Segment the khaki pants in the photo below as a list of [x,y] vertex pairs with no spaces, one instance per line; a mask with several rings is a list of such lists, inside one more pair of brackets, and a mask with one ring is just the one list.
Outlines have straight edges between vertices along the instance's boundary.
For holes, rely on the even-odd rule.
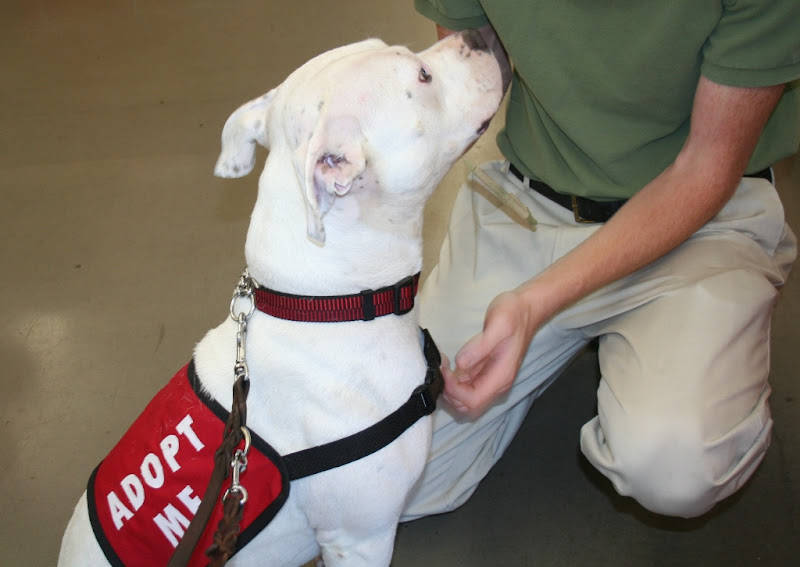
[[[434,435],[431,455],[426,469],[407,506],[403,520],[449,511],[464,503],[510,443],[534,401],[588,342],[599,336],[599,357],[602,376],[598,391],[598,415],[582,427],[580,445],[587,459],[610,479],[620,494],[632,496],[648,509],[663,514],[691,517],[701,514],[742,486],[759,464],[769,444],[772,424],[768,402],[769,340],[771,314],[779,286],[783,284],[796,254],[796,239],[784,221],[783,209],[773,185],[762,179],[744,178],[733,198],[715,218],[675,251],[637,272],[602,289],[559,314],[536,334],[511,391],[478,419],[471,422],[442,406],[434,415]],[[593,233],[599,225],[575,224],[572,213],[529,190],[499,162],[490,162],[482,168],[528,207],[539,222],[536,232],[521,226],[479,193],[464,185],[457,196],[439,261],[420,294],[421,322],[452,361],[459,348],[482,328],[485,309],[495,296],[531,278]]]

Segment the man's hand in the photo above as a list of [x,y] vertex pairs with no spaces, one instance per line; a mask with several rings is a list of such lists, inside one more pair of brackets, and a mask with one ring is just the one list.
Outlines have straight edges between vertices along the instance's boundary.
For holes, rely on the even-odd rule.
[[523,296],[515,290],[503,293],[496,297],[487,309],[483,331],[471,339],[456,355],[456,370],[451,370],[446,359],[442,367],[446,385],[445,398],[456,410],[475,416],[483,412],[497,397],[510,389],[533,336],[538,328],[537,320]]

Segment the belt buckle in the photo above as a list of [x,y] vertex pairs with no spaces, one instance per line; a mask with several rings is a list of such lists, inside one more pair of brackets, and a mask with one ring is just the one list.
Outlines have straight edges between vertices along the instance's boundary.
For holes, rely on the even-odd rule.
[[580,213],[578,203],[577,196],[573,195],[571,197],[571,205],[574,216],[575,222],[581,224],[595,224],[598,222],[593,220],[582,217]]

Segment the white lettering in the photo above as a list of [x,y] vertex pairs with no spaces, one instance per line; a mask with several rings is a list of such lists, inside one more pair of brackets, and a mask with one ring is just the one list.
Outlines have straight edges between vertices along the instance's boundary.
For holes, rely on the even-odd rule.
[[161,441],[160,445],[164,459],[172,472],[179,470],[180,466],[175,458],[179,448],[179,441],[177,435],[169,435]]
[[188,485],[178,494],[178,498],[191,513],[195,515],[201,503],[201,499],[193,494],[193,489]]
[[183,535],[185,530],[190,524],[189,520],[184,516],[171,504],[164,507],[163,514],[156,515],[153,520],[173,547],[177,547],[179,540]]
[[122,527],[124,521],[133,518],[133,513],[128,508],[124,506],[119,498],[113,490],[107,496],[107,501],[112,518],[117,531]]
[[159,459],[155,454],[149,453],[143,460],[140,468],[141,476],[147,485],[153,488],[160,488],[164,482],[164,473],[163,468]]
[[130,474],[123,479],[120,484],[123,491],[127,497],[135,512],[144,504],[145,497],[144,488],[139,478],[134,474]]
[[[160,442],[161,457],[155,453],[148,453],[140,463],[139,475],[133,473],[129,474],[120,481],[120,489],[127,498],[128,505],[123,504],[116,492],[112,491],[107,495],[107,502],[112,519],[117,530],[121,529],[124,523],[134,517],[134,513],[142,508],[147,496],[146,488],[159,489],[165,485],[165,462],[170,472],[175,472],[182,468],[177,458],[181,445],[180,435],[184,436],[196,451],[201,451],[205,446],[192,427],[193,421],[191,415],[186,415],[175,427],[176,434],[166,435]],[[188,520],[171,505],[165,508],[162,514],[157,515],[154,520],[165,533],[183,535],[180,525],[188,525]],[[178,495],[178,499],[192,515],[196,514],[202,500],[193,493],[192,488],[187,485]],[[169,534],[168,539],[172,540]]]
[[193,420],[189,414],[176,426],[176,431],[181,434],[185,435],[190,442],[198,452],[206,446],[201,441],[191,427]]

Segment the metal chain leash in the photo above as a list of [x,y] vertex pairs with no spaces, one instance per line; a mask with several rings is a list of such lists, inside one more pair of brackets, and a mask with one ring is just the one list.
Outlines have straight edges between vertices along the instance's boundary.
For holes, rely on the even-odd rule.
[[[255,290],[258,286],[257,282],[249,275],[249,271],[245,269],[241,277],[234,290],[230,305],[230,316],[232,320],[238,324],[236,336],[236,361],[234,367],[234,374],[237,379],[241,377],[244,380],[249,380],[249,370],[246,360],[246,343],[247,322],[255,311],[256,305],[254,294]],[[238,304],[240,300],[246,300],[249,304],[245,310],[239,310]]]

